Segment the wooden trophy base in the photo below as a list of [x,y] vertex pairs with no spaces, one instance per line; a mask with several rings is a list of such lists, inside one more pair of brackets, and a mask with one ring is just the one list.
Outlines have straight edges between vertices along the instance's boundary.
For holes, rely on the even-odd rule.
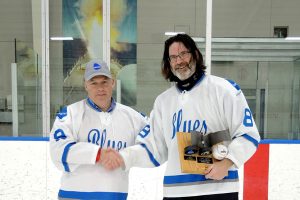
[[193,154],[185,154],[185,148],[192,145],[191,138],[191,133],[187,132],[177,132],[177,137],[179,156],[180,156],[181,170],[184,173],[200,174],[204,174],[204,172],[212,163],[213,165],[213,159],[211,154],[207,155],[201,155],[197,152]]

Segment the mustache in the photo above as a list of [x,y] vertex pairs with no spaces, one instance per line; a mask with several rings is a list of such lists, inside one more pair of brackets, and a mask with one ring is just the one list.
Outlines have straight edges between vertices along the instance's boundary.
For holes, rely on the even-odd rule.
[[177,64],[175,67],[176,70],[180,68],[182,68],[182,66],[186,66],[188,69],[192,69],[192,67],[196,64],[193,62],[186,63],[185,61],[185,63]]

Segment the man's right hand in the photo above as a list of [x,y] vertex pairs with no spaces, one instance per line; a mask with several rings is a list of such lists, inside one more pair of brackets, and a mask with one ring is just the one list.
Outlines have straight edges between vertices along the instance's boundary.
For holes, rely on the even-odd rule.
[[109,149],[101,149],[101,155],[99,163],[105,168],[108,170],[113,170],[120,167],[124,166],[124,162],[123,159],[119,153],[115,150],[111,148],[107,148]]

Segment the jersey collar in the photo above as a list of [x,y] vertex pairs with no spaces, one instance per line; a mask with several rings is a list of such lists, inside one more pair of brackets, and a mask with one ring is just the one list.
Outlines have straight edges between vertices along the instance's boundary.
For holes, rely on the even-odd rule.
[[[87,104],[89,105],[95,110],[99,112],[103,112],[100,107],[99,107],[89,98],[87,98]],[[115,109],[116,105],[116,100],[115,102],[114,98],[111,98],[111,104],[108,110],[106,111],[109,113],[113,111]]]
[[201,73],[197,80],[194,81],[190,86],[191,87],[185,88],[181,87],[180,88],[178,84],[176,84],[176,88],[181,92],[186,91],[190,91],[193,87],[194,89],[194,86],[198,85],[204,78],[205,77],[205,73],[203,73],[205,72]]

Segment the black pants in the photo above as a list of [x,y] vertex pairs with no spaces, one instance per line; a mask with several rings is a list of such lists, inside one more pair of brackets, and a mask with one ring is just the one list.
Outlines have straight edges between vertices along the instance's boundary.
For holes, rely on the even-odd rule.
[[234,193],[217,194],[211,195],[198,196],[192,197],[182,197],[168,198],[166,197],[162,200],[238,200],[238,192],[236,192]]

